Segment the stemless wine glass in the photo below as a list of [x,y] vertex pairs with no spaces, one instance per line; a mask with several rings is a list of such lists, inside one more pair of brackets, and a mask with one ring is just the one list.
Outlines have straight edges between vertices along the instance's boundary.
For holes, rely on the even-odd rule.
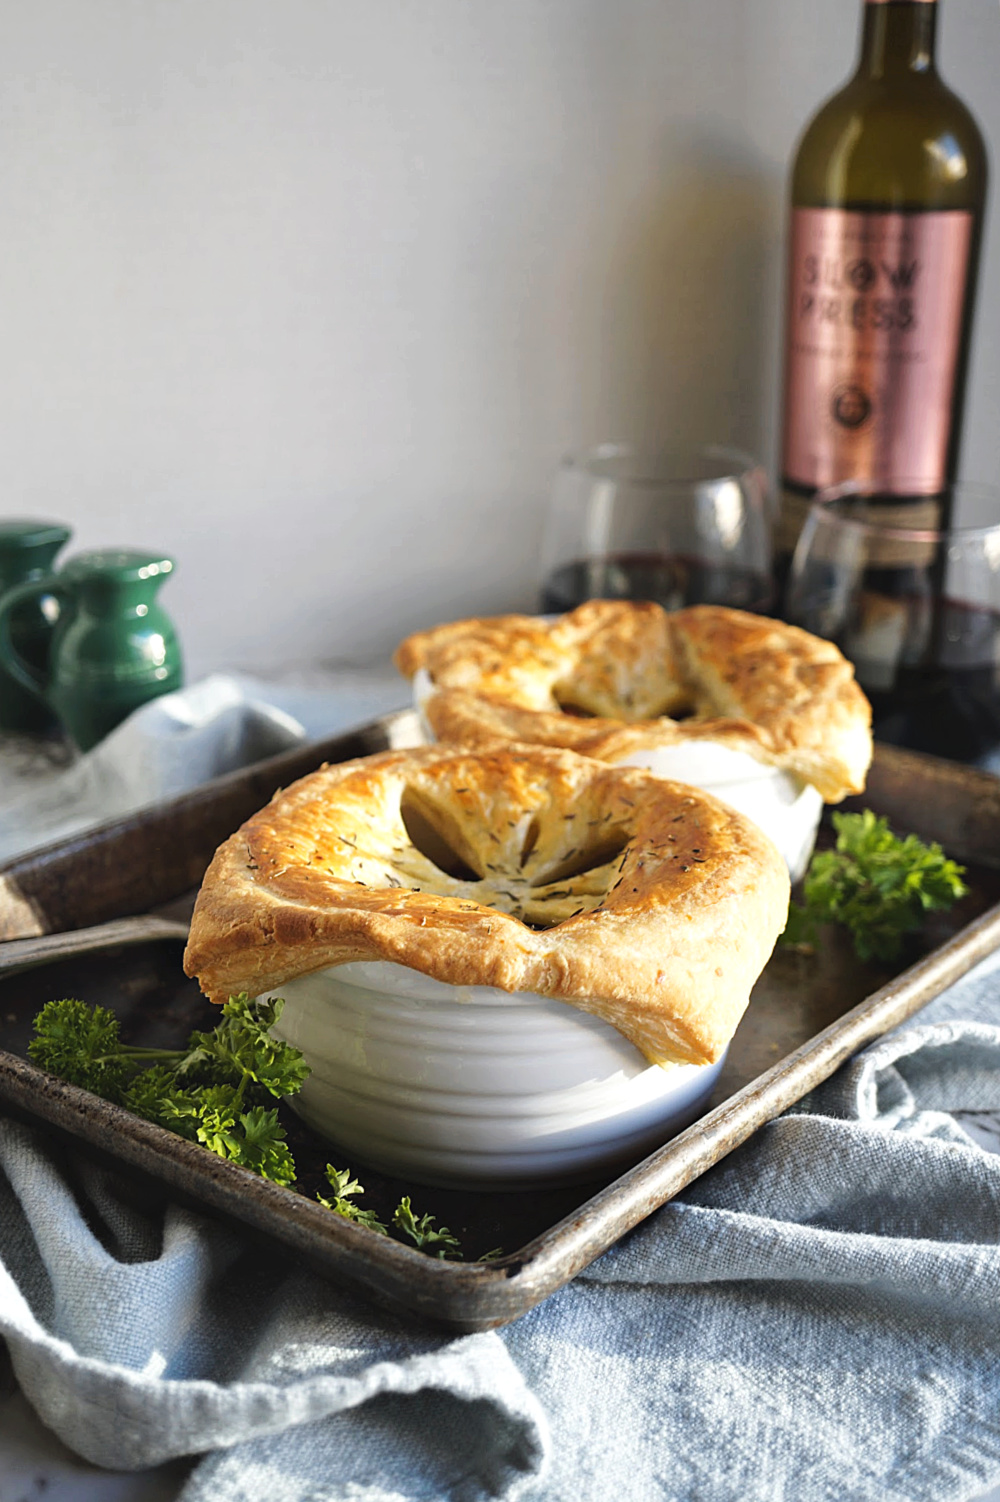
[[[854,664],[857,678],[872,702],[875,737],[891,743],[1000,771],[1000,491],[990,486],[960,483],[933,497],[914,497],[904,505],[880,503],[872,488],[853,482],[822,493],[812,506],[793,557],[786,604],[787,619],[836,642]],[[933,524],[948,516],[962,519],[959,524]],[[894,483],[894,491],[905,494],[905,483]]]
[[543,543],[541,609],[547,613],[565,612],[589,598],[654,600],[669,610],[696,603],[716,603],[764,613],[772,604],[766,476],[758,462],[740,452],[718,446],[689,452],[644,453],[626,446],[605,445],[562,463],[556,476]]

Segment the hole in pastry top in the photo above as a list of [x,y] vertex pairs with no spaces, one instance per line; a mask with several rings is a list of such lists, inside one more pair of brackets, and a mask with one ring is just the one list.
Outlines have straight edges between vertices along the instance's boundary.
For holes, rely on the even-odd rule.
[[260,995],[299,975],[354,961],[390,960],[456,986],[485,986],[557,997],[606,1019],[653,1061],[709,1062],[720,1056],[787,915],[788,877],[780,854],[749,820],[707,794],[635,769],[621,769],[564,750],[505,744],[479,752],[443,746],[394,751],[319,770],[283,791],[221,846],[206,873],[193,916],[184,966],[214,1001],[243,990]]
[[468,847],[454,821],[445,811],[430,804],[413,788],[405,787],[400,800],[400,814],[405,831],[413,847],[444,874],[460,882],[476,882],[482,879],[483,873],[470,863],[456,846]]
[[871,711],[847,661],[834,645],[786,623],[722,606],[691,606],[669,613],[650,601],[592,600],[553,620],[514,616],[453,622],[407,638],[394,655],[398,668],[409,677],[420,671],[430,687],[421,709],[437,740],[474,747],[501,740],[565,747],[610,763],[685,739],[711,740],[814,785],[829,803],[863,789],[872,754]]
[[364,861],[365,885],[379,885],[375,864],[383,864],[385,885],[449,896],[462,895],[508,915],[539,932],[593,909],[606,895],[634,832],[628,820],[562,803],[555,809],[544,791],[527,816],[493,821],[490,809],[468,799],[471,788],[457,787],[449,804],[412,784],[405,784],[399,799],[399,816],[407,843],[397,839],[388,853],[370,838],[354,847],[358,860]]
[[572,695],[568,691],[561,694],[554,689],[553,697],[558,707],[563,713],[579,718],[596,718],[596,712],[573,701]]

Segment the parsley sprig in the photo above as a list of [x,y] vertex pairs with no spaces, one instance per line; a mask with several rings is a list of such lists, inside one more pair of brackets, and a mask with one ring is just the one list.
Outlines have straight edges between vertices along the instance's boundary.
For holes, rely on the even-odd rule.
[[[59,1078],[88,1090],[281,1185],[294,1186],[297,1170],[273,1101],[299,1092],[310,1071],[300,1052],[269,1033],[285,1005],[280,998],[252,1000],[244,993],[229,999],[214,1030],[192,1032],[184,1050],[139,1048],[122,1043],[118,1020],[110,1010],[70,998],[48,1002],[35,1019],[35,1035],[27,1048],[32,1061]],[[460,1243],[447,1227],[435,1225],[435,1216],[414,1214],[409,1197],[403,1196],[393,1213],[390,1224],[419,1249],[439,1258],[461,1257]],[[363,1209],[355,1202],[365,1190],[349,1171],[326,1167],[332,1197],[316,1196],[323,1207],[378,1234],[391,1234],[373,1210]],[[480,1260],[491,1260],[502,1252],[498,1248]]]
[[349,1170],[337,1170],[327,1163],[326,1176],[333,1192],[333,1198],[329,1199],[317,1194],[319,1203],[334,1213],[381,1234],[388,1234],[388,1228],[376,1216],[374,1211],[363,1209],[354,1203],[354,1197],[365,1193],[363,1187],[351,1174]]
[[269,1035],[269,1029],[281,1014],[282,1000],[251,1000],[244,992],[224,1004],[220,1024],[210,1032],[192,1032],[186,1050],[137,1048],[121,1042],[118,1020],[110,1010],[69,998],[48,1002],[35,1020],[35,1033],[28,1050],[31,1059],[49,1072],[116,1103],[275,1182],[290,1186],[295,1180],[295,1166],[272,1100],[298,1092],[309,1071],[299,1051]]
[[414,1213],[408,1196],[403,1196],[393,1213],[393,1224],[412,1240],[418,1249],[429,1252],[440,1259],[461,1255],[458,1241],[446,1227],[434,1228],[434,1217],[426,1214],[418,1219]]
[[[412,1210],[409,1196],[403,1196],[392,1215],[392,1224],[410,1238],[418,1249],[426,1251],[440,1258],[461,1256],[459,1240],[446,1227],[434,1228],[435,1217],[426,1214],[417,1219]],[[353,1201],[365,1192],[362,1186],[351,1174],[349,1170],[339,1170],[327,1163],[326,1176],[333,1192],[333,1199],[327,1199],[318,1195],[319,1202],[333,1212],[379,1233],[388,1235],[388,1227],[377,1219],[374,1211],[363,1209]]]
[[804,904],[792,903],[781,943],[795,945],[814,945],[820,923],[842,923],[849,931],[857,954],[863,960],[892,961],[899,957],[905,936],[919,929],[927,912],[949,908],[968,891],[962,879],[964,868],[945,856],[938,843],[926,844],[913,834],[901,839],[891,832],[887,820],[868,811],[832,815],[837,836],[836,849],[815,854],[804,881]]

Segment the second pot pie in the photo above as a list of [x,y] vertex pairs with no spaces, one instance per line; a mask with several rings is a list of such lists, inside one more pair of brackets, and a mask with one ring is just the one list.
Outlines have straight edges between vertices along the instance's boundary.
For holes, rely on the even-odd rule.
[[790,625],[726,607],[698,606],[668,613],[654,603],[594,600],[557,619],[516,616],[460,621],[411,636],[397,649],[396,664],[413,681],[415,697],[430,739],[473,746],[510,739],[569,748],[613,764],[639,766],[712,792],[755,820],[781,850],[793,881],[805,874],[825,800],[833,803],[862,788],[872,753],[869,704],[854,680],[852,668],[835,646]]
[[239,990],[261,995],[296,977],[352,962],[393,961],[453,986],[486,986],[559,999],[607,1021],[654,1063],[709,1063],[722,1055],[786,919],[789,888],[786,870],[774,846],[750,821],[711,796],[638,770],[617,768],[565,751],[533,746],[505,746],[479,752],[443,747],[391,752],[319,770],[285,790],[220,847],[205,877],[193,917],[184,968],[216,1002]]
[[425,688],[423,712],[438,739],[473,746],[503,738],[563,747],[609,762],[620,762],[636,752],[692,741],[718,744],[787,772],[814,786],[828,803],[862,790],[872,753],[870,705],[854,679],[853,668],[833,644],[786,623],[721,606],[694,606],[669,613],[654,603],[593,600],[556,619],[514,615],[458,621],[409,636],[395,652],[396,665],[408,679],[421,674]]

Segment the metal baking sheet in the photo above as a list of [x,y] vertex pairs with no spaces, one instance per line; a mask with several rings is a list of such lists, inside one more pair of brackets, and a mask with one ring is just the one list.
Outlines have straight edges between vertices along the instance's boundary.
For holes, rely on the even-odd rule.
[[[888,815],[898,827],[932,838],[969,865],[971,894],[950,914],[936,917],[924,937],[924,954],[901,973],[860,963],[839,934],[828,934],[821,961],[779,949],[757,984],[706,1116],[612,1181],[514,1194],[431,1190],[370,1171],[313,1138],[289,1111],[287,1121],[304,1193],[281,1188],[34,1068],[24,1056],[34,1014],[51,997],[73,995],[114,1007],[131,1042],[169,1045],[218,1017],[180,970],[180,944],[168,940],[60,961],[0,980],[0,1102],[5,1110],[47,1127],[56,1139],[77,1142],[175,1198],[236,1218],[272,1245],[290,1249],[323,1273],[421,1319],[458,1330],[486,1329],[517,1318],[565,1283],[636,1224],[828,1075],[856,1050],[918,1010],[1000,942],[1000,780],[951,763],[879,747],[863,804]],[[154,908],[183,914],[216,846],[279,788],[325,761],[339,761],[415,740],[414,716],[405,712],[215,781],[179,799],[19,858],[0,869],[0,937],[10,939],[74,929]],[[386,1216],[403,1192],[455,1231],[469,1260],[500,1244],[505,1253],[497,1263],[440,1262],[328,1213],[311,1198],[330,1159],[357,1172],[366,1186],[365,1204]]]

